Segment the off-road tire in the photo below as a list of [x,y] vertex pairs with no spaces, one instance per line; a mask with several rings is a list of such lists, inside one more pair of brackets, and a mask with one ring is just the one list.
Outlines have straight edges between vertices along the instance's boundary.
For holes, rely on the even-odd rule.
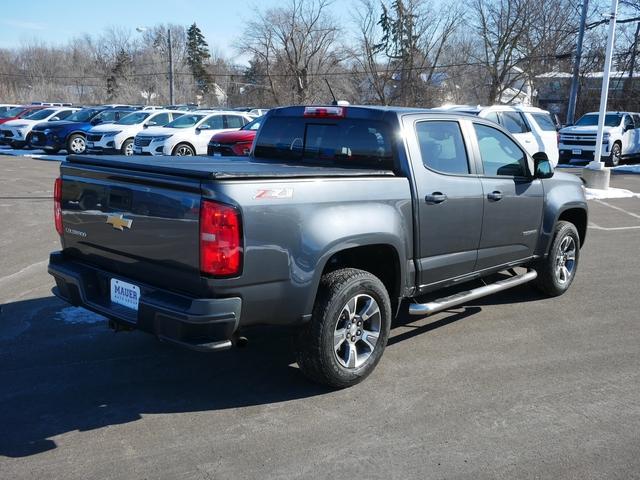
[[[566,221],[559,221],[555,226],[552,243],[546,258],[542,259],[536,264],[535,268],[538,274],[536,279],[533,283],[536,288],[547,295],[553,297],[564,294],[569,288],[575,278],[579,264],[580,248],[580,240],[578,232],[574,224]],[[558,272],[559,259],[562,257],[561,252],[563,243],[566,238],[570,238],[574,246],[574,258],[570,273],[566,281],[562,282]]]
[[[392,316],[391,304],[387,290],[381,281],[371,273],[357,269],[347,268],[334,271],[323,276],[321,280],[311,320],[297,331],[296,338],[296,351],[298,364],[302,372],[309,378],[318,383],[336,388],[343,388],[355,385],[366,378],[375,368],[381,358],[388,339]],[[360,367],[345,368],[338,359],[334,347],[334,337],[336,328],[346,304],[357,295],[369,296],[374,299],[379,309],[379,334],[375,347]]]

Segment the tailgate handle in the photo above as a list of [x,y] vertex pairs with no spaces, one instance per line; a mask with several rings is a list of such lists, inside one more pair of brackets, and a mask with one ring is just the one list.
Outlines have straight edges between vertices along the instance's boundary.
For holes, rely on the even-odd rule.
[[428,195],[425,196],[425,199],[426,203],[431,204],[438,204],[443,202],[447,199],[447,195],[444,194],[440,192],[433,192],[432,194]]

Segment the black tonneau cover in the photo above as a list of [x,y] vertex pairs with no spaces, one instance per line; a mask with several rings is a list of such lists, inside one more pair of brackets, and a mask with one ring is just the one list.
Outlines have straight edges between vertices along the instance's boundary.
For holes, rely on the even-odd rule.
[[208,157],[140,156],[118,156],[70,155],[66,158],[69,163],[93,165],[131,170],[175,175],[198,178],[219,179],[237,179],[293,177],[297,178],[312,177],[347,177],[370,176],[395,176],[393,171],[359,168],[341,168],[312,165],[295,165],[246,157],[224,157],[220,158]]

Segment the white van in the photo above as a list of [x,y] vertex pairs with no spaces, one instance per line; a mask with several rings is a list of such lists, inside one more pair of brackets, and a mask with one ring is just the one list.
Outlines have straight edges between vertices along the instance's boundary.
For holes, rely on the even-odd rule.
[[558,142],[558,128],[551,114],[547,111],[536,107],[520,106],[497,105],[485,107],[462,106],[461,105],[441,107],[433,110],[444,111],[453,111],[472,114],[495,122],[499,124],[513,135],[524,148],[532,155],[539,152],[545,152],[554,167],[558,164],[559,157]]

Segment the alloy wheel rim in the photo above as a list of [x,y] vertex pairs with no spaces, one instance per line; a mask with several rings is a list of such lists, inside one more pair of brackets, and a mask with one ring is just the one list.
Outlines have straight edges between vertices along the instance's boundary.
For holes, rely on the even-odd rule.
[[179,156],[191,156],[192,154],[190,147],[183,146],[178,149],[177,154]]
[[85,143],[83,139],[79,137],[76,138],[71,141],[71,150],[75,153],[83,153],[85,149]]
[[132,156],[133,154],[133,145],[134,144],[130,143],[126,145],[125,150],[125,155],[128,156]]
[[381,330],[381,314],[379,306],[374,298],[366,294],[360,294],[353,297],[344,305],[339,314],[334,331],[333,350],[336,359],[342,367],[349,369],[356,369],[362,366],[371,356],[378,342]]
[[575,269],[576,251],[576,243],[572,236],[565,236],[561,242],[556,256],[555,267],[555,272],[558,282],[562,285],[566,284],[572,277]]

